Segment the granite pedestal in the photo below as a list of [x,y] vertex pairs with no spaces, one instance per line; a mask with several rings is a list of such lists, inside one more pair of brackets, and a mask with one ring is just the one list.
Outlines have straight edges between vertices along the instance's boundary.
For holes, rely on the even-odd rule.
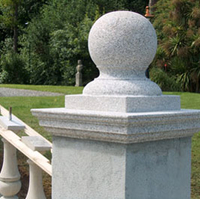
[[148,20],[136,13],[125,11],[119,11],[106,14],[96,21],[89,34],[89,50],[92,59],[100,71],[100,76],[86,86],[81,95],[65,96],[65,108],[43,109],[33,109],[32,113],[39,118],[40,125],[53,134],[53,174],[52,178],[53,186],[53,199],[154,199],[190,199],[191,146],[191,136],[200,130],[200,110],[180,110],[180,98],[176,96],[165,96],[157,85],[145,77],[145,71],[153,59],[156,52],[157,42],[155,30]]

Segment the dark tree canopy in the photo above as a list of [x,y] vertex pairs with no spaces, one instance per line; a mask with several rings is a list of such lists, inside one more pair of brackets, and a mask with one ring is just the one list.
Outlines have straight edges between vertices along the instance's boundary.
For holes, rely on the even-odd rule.
[[[5,83],[18,83],[41,84],[53,84],[74,85],[77,60],[81,59],[84,66],[83,73],[84,85],[98,75],[98,72],[91,59],[88,52],[87,42],[89,31],[94,22],[103,14],[111,11],[120,10],[130,10],[144,14],[146,5],[148,5],[148,0],[62,0],[1,0],[0,7],[0,29],[2,30],[0,34],[1,48],[0,71],[1,69],[0,82]],[[8,16],[8,12],[4,11],[9,8],[12,14]],[[16,78],[16,73],[19,77],[21,71],[23,78]],[[5,6],[9,2],[11,6]]]

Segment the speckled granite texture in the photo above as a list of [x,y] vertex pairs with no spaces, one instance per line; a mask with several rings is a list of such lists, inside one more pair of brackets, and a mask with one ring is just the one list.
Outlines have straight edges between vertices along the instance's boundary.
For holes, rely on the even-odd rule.
[[118,112],[114,112],[92,111],[70,110],[63,108],[57,108],[53,109],[32,109],[33,114],[39,118],[40,124],[42,126],[54,135],[81,139],[85,139],[121,143],[127,144],[141,142],[152,141],[192,136],[196,132],[200,131],[200,111],[198,110],[165,111],[157,112],[126,113]]
[[90,32],[88,42],[90,54],[92,59],[100,71],[100,76],[84,88],[83,94],[96,95],[161,95],[161,90],[157,85],[145,77],[145,71],[153,60],[157,47],[157,39],[155,31],[151,23],[144,17],[136,13],[124,11],[120,11],[116,12],[112,12],[105,15],[96,21]]
[[100,76],[86,86],[83,91],[83,95],[71,96],[65,96],[65,107],[68,109],[101,111],[126,112],[140,112],[159,111],[180,110],[180,100],[178,96],[163,96],[160,88],[152,81],[146,78],[145,71],[153,59],[156,52],[157,44],[157,38],[152,24],[144,17],[136,13],[123,11],[109,13],[98,19],[91,29],[88,40],[90,55],[100,72]]
[[190,199],[190,189],[191,151],[190,153],[191,142],[190,138],[175,139],[156,142],[149,142],[127,145],[112,143],[83,140],[66,138],[55,136],[54,139],[53,165],[56,164],[56,167],[53,167],[53,176],[55,175],[58,180],[53,180],[53,188],[58,191],[53,191],[53,199],[126,199]]
[[65,108],[67,109],[78,110],[88,110],[114,112],[122,112],[126,113],[137,112],[144,112],[161,111],[165,111],[180,110],[180,97],[178,96],[174,96],[170,95],[170,96],[165,95],[157,96],[137,96],[125,95],[127,96],[119,95],[121,96],[115,95],[111,95],[107,96],[101,95],[97,96],[87,95],[69,95],[65,96]]
[[[65,108],[57,109],[52,109],[32,110],[33,114],[37,116],[40,120],[40,124],[55,135],[74,138],[89,139],[122,143],[132,143],[168,139],[191,136],[200,129],[200,111],[188,110],[180,110],[180,100],[178,96],[164,96],[157,85],[146,78],[144,74],[146,69],[152,60],[156,51],[157,41],[155,31],[150,22],[142,16],[136,13],[125,11],[119,11],[106,14],[96,21],[90,32],[89,39],[89,47],[91,56],[97,66],[100,70],[100,77],[90,83],[84,90],[82,95],[65,96]],[[99,78],[102,83],[96,82]]]
[[180,100],[178,96],[163,96],[160,88],[145,77],[145,71],[155,55],[157,44],[155,31],[149,21],[139,14],[126,11],[119,11],[106,14],[96,21],[89,34],[89,47],[91,56],[100,71],[100,76],[85,87],[82,95],[65,96],[65,108],[45,109],[32,110],[33,115],[39,117],[40,125],[53,134],[53,199],[61,199],[65,198],[76,199],[190,199],[191,141],[192,135],[200,130],[200,110],[180,110]]

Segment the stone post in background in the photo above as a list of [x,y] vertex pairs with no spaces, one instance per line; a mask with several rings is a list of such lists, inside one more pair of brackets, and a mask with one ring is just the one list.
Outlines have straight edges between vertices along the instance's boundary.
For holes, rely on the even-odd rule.
[[82,95],[70,95],[65,97],[65,108],[45,109],[36,109],[31,111],[40,119],[40,124],[53,134],[53,199],[61,199],[65,198],[76,199],[190,199],[191,138],[194,133],[200,130],[200,111],[194,110],[180,110],[180,97],[163,95],[161,89],[154,83],[145,77],[145,71],[153,59],[157,48],[157,40],[155,31],[149,20],[138,14],[127,11],[118,11],[106,14],[96,21],[89,34],[89,49],[91,57],[100,71],[100,76],[84,88]]
[[81,72],[83,68],[82,61],[80,60],[78,60],[78,64],[76,68],[77,71],[76,76],[76,82],[75,86],[77,87],[82,86],[82,72]]

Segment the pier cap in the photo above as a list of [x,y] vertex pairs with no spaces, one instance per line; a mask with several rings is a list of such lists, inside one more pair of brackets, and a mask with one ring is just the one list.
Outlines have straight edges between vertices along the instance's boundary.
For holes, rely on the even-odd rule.
[[157,39],[155,31],[151,23],[146,18],[139,14],[128,11],[115,11],[104,15],[97,20],[91,29],[89,36],[88,42],[90,55],[100,72],[100,76],[85,87],[83,94],[96,95],[161,95],[162,93],[161,89],[154,83],[145,77],[145,72],[155,55],[157,47]]

